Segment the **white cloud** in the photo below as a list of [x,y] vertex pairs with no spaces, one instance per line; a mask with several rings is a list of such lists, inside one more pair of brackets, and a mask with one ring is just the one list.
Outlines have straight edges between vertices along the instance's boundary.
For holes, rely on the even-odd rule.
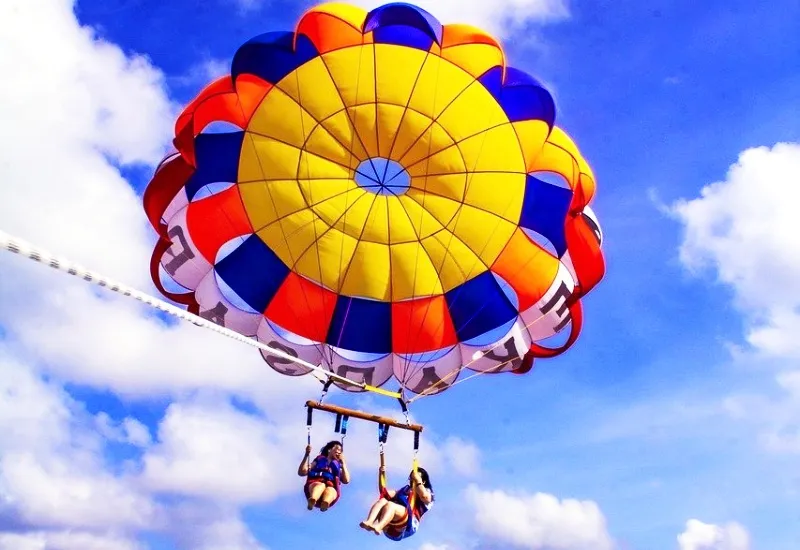
[[95,423],[98,430],[107,440],[127,443],[139,447],[145,447],[149,445],[151,441],[151,437],[148,428],[143,424],[137,420],[129,417],[120,422],[115,423],[106,413],[102,412],[95,416]]
[[[151,290],[148,265],[154,236],[144,217],[140,199],[112,162],[154,164],[169,145],[175,109],[166,94],[161,73],[141,57],[128,57],[116,46],[97,39],[90,28],[80,26],[72,11],[73,3],[65,0],[11,0],[0,3],[0,18],[7,29],[0,37],[0,67],[10,80],[0,90],[0,114],[5,130],[0,138],[0,216],[2,229],[134,286]],[[30,360],[50,366],[50,372],[70,381],[113,389],[123,393],[154,394],[212,384],[224,376],[228,387],[258,387],[260,360],[256,352],[218,343],[223,337],[202,338],[203,346],[197,346],[199,329],[184,325],[167,329],[157,319],[142,317],[143,307],[6,253],[0,259],[4,275],[0,281],[0,322],[9,337],[20,343]],[[30,28],[46,39],[30,41]],[[236,366],[222,370],[216,366],[228,360]],[[247,351],[252,362],[241,361]]]
[[[163,76],[142,57],[128,57],[117,47],[95,38],[90,28],[79,26],[72,11],[73,3],[66,0],[7,0],[0,5],[0,19],[5,23],[0,42],[0,69],[7,77],[0,91],[0,115],[5,129],[0,140],[2,159],[0,166],[0,215],[4,230],[93,266],[113,276],[124,276],[139,285],[146,280],[150,237],[143,218],[139,199],[110,161],[127,163],[156,162],[168,146],[174,109],[163,90]],[[31,29],[36,29],[39,40],[30,41]]]
[[4,453],[0,467],[0,483],[7,500],[12,503],[21,517],[29,523],[48,526],[97,528],[120,527],[144,528],[150,525],[156,511],[150,499],[136,491],[126,480],[117,478],[104,470],[95,455],[77,452],[70,456],[37,456],[30,453]]
[[178,539],[182,546],[194,550],[267,550],[255,538],[237,512],[231,508],[202,504],[184,504],[175,508],[171,514],[173,524],[192,525],[192,529],[181,530]]
[[680,550],[750,550],[750,537],[745,528],[736,522],[732,522],[722,526],[704,523],[696,519],[690,519],[686,524],[685,530],[677,538]]
[[221,400],[203,404],[197,403],[172,404],[159,428],[159,443],[144,456],[144,482],[155,491],[176,493],[235,503],[264,502],[298,488],[302,483],[291,469],[290,462],[282,459],[288,455],[291,446],[281,439],[281,434],[274,426],[259,418],[240,412]]
[[419,550],[455,550],[451,545],[443,544],[425,543],[420,546]]
[[533,550],[607,550],[613,549],[613,542],[607,530],[605,518],[596,502],[571,499],[560,500],[554,496],[542,493],[528,494],[510,494],[500,490],[483,490],[471,484],[466,490],[465,495],[474,512],[474,528],[483,537],[517,548]]
[[697,199],[677,201],[671,210],[685,226],[685,234],[680,250],[681,261],[693,274],[711,268],[719,280],[733,290],[735,302],[747,323],[746,340],[764,365],[767,360],[778,361],[780,370],[774,381],[784,394],[780,397],[761,395],[736,395],[727,400],[730,413],[760,421],[763,426],[761,441],[770,450],[778,452],[800,452],[800,424],[797,419],[800,408],[799,374],[800,344],[797,335],[800,330],[800,251],[796,236],[796,206],[800,198],[800,144],[779,143],[772,147],[751,148],[741,153],[737,162],[730,167],[726,179],[704,187]]
[[53,385],[42,382],[26,368],[7,354],[5,348],[0,346],[0,393],[3,397],[0,401],[0,449],[6,452],[26,450],[33,452],[47,451],[54,447],[60,447],[69,444],[68,426],[71,419],[71,412],[65,402],[63,393]]
[[[140,199],[112,162],[154,164],[169,145],[176,107],[168,99],[160,72],[141,57],[126,57],[118,47],[96,39],[90,29],[79,25],[72,11],[72,2],[61,0],[11,0],[0,5],[0,18],[9,30],[0,37],[0,66],[10,79],[0,90],[0,117],[5,123],[0,143],[0,216],[2,229],[136,287],[152,291],[148,270],[154,235],[145,218]],[[0,326],[25,349],[31,360],[48,366],[50,372],[65,380],[114,390],[123,394],[154,395],[217,385],[233,390],[252,388],[254,393],[269,385],[259,353],[186,324],[168,327],[154,317],[144,317],[145,307],[5,253],[0,259],[4,276],[0,282]],[[31,28],[48,40],[29,41]]]
[[462,440],[461,438],[451,436],[444,441],[442,451],[448,458],[454,471],[460,475],[469,476],[473,476],[480,472],[480,450],[474,443]]
[[703,187],[699,198],[678,201],[672,208],[685,227],[685,234],[680,250],[681,261],[693,272],[709,267],[716,272],[718,279],[735,290],[736,304],[751,323],[747,340],[760,351],[774,355],[800,357],[800,341],[796,337],[800,324],[800,249],[797,245],[797,205],[800,200],[800,144],[780,143],[771,148],[763,147],[749,149],[740,154],[738,162],[731,166],[725,180]]
[[184,74],[168,77],[169,86],[179,86],[193,88],[197,94],[210,83],[215,80],[223,76],[230,74],[230,60],[224,59],[218,59],[205,55],[202,60],[198,61],[187,70]]
[[112,534],[96,534],[84,532],[78,532],[70,530],[53,532],[42,531],[23,534],[9,533],[0,533],[0,550],[143,550],[143,546],[137,542],[126,537]]
[[[0,501],[21,520],[34,525],[51,527],[110,528],[142,528],[153,522],[157,511],[150,499],[135,488],[130,478],[120,478],[106,471],[99,453],[102,444],[97,433],[84,427],[84,420],[91,427],[91,420],[60,388],[42,381],[26,367],[12,360],[0,350],[0,406]],[[108,507],[107,502],[115,502],[113,507]]]
[[[256,349],[184,322],[169,326],[150,314],[150,310],[128,299],[96,293],[95,289],[68,276],[48,270],[43,280],[38,273],[9,282],[9,291],[22,289],[29,298],[24,307],[12,296],[6,302],[0,301],[0,322],[26,349],[32,359],[46,366],[47,370],[61,379],[113,390],[122,395],[149,397],[154,395],[177,394],[204,388],[213,388],[236,392],[262,402],[269,400],[273,408],[294,398],[299,399],[302,392],[317,391],[319,384],[309,377],[300,380],[279,376],[267,367]],[[15,263],[14,272],[24,271]],[[47,269],[34,264],[33,270]],[[11,257],[16,263],[22,259]],[[5,289],[0,286],[0,297]]]

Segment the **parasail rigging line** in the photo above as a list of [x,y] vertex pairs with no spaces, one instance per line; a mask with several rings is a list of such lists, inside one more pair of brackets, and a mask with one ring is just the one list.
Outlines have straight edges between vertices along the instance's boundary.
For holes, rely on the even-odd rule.
[[257,348],[267,353],[286,359],[310,369],[338,382],[390,397],[400,398],[401,394],[361,382],[357,382],[318,366],[278,349],[214,323],[206,319],[95,272],[87,269],[66,259],[58,257],[25,241],[0,230],[0,248],[46,265],[59,271],[64,272],[128,297],[133,298],[150,306],[193,324]]

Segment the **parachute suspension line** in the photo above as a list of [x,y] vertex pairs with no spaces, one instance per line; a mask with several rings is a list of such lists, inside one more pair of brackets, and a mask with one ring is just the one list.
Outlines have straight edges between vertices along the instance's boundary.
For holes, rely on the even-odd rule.
[[[440,378],[441,381],[431,385],[423,392],[415,396],[408,401],[411,403],[421,398],[430,396],[434,394],[436,386],[445,382],[450,378],[460,373],[467,366],[463,366]],[[500,369],[507,364],[519,358],[515,357],[505,361],[486,371],[477,371],[466,377],[460,379],[450,384],[450,388],[476,377],[493,373]]]
[[[415,401],[421,397],[426,397],[433,394],[436,387],[452,377],[457,375],[463,370],[504,344],[503,341],[496,343],[488,349],[475,356],[466,364],[442,377],[439,382],[435,383],[413,398],[409,400],[409,403]],[[581,307],[578,301],[581,295],[575,294],[564,303],[569,309],[572,325],[568,341],[575,339],[582,321]],[[490,369],[476,372],[469,376],[458,380],[449,386],[451,387],[464,382],[478,376],[495,373],[501,369],[507,364],[512,362],[518,359],[522,359],[522,366],[528,359],[527,354],[522,357],[512,357],[496,365]],[[534,325],[547,317],[547,314],[542,314],[529,323],[525,324],[523,328],[527,330]],[[526,369],[521,372],[527,372]],[[565,343],[562,348],[567,345]],[[531,357],[531,361],[535,358]]]
[[80,278],[87,282],[94,283],[109,290],[137,300],[154,308],[201,327],[293,362],[341,383],[391,397],[400,397],[399,392],[392,392],[371,386],[363,382],[356,382],[280,350],[227,328],[216,324],[206,319],[95,272],[89,270],[66,259],[57,257],[42,249],[37,248],[21,239],[14,237],[0,230],[0,248],[46,265],[52,268]]
[[[424,391],[407,400],[409,404],[423,397],[427,397],[435,393],[435,388],[450,378],[459,374],[463,369],[467,368],[472,364],[503,344],[503,342],[499,342],[487,350],[477,357],[473,357],[471,361],[442,377],[439,382],[433,384]],[[527,360],[524,358],[516,357],[512,357],[504,361],[485,371],[479,371],[475,372],[469,376],[460,379],[450,384],[451,388],[456,385],[467,381],[476,377],[497,372],[506,365],[518,359]],[[547,315],[541,315],[523,327],[527,329],[545,318]],[[570,305],[574,306],[575,302]]]

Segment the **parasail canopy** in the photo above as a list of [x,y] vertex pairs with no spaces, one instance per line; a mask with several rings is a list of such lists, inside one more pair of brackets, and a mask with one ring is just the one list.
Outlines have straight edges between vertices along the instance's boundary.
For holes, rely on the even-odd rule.
[[[449,388],[466,368],[479,373],[526,372],[535,358],[556,356],[574,344],[582,325],[580,299],[603,278],[602,232],[589,204],[596,192],[592,171],[569,136],[555,125],[555,106],[551,94],[533,77],[508,65],[497,39],[468,25],[443,25],[430,14],[410,4],[391,3],[368,12],[345,3],[320,4],[303,15],[294,32],[268,32],[242,45],[233,57],[230,74],[208,85],[176,120],[175,153],[162,162],[144,194],[145,211],[160,237],[150,270],[161,292],[205,318],[350,379],[379,387],[394,379],[406,393],[433,394]],[[307,375],[309,368],[261,350],[266,362],[280,374]],[[565,330],[567,342],[550,349],[541,342]],[[168,291],[161,278],[166,276],[186,291]],[[344,390],[364,391],[343,383]]]

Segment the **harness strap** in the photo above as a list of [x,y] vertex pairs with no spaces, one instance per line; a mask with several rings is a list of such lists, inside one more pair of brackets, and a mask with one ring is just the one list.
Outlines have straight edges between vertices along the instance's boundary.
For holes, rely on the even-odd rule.
[[[419,446],[419,442],[420,436],[419,432],[414,432],[414,453],[412,465],[412,471],[415,477],[418,472],[418,457],[417,457]],[[416,481],[412,478],[411,485],[411,494],[409,497],[409,502],[412,510],[416,515],[416,500],[417,496],[416,487]]]
[[385,462],[384,448],[383,446],[386,440],[386,436],[388,435],[388,425],[384,432],[384,425],[379,423],[378,425],[379,437],[379,448],[380,464],[381,468],[379,474],[378,488],[380,497],[383,498],[388,498],[388,493],[386,485]]

